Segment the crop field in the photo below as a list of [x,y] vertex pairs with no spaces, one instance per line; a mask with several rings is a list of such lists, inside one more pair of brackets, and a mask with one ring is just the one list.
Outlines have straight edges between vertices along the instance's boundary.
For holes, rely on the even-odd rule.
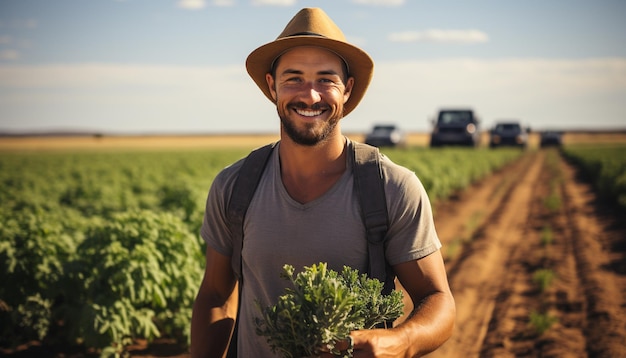
[[[220,169],[246,155],[251,149],[278,138],[271,136],[146,137],[0,138],[0,339],[0,354],[13,357],[118,354],[147,357],[164,356],[186,357],[191,307],[203,270],[203,243],[198,236],[208,187]],[[441,239],[449,278],[458,307],[457,327],[453,337],[432,357],[562,357],[626,357],[626,228],[622,218],[626,212],[626,134],[571,133],[564,136],[564,148],[537,149],[536,138],[528,150],[510,149],[425,148],[425,135],[413,135],[407,149],[382,149],[392,160],[414,170],[425,186],[434,205],[437,230]]]

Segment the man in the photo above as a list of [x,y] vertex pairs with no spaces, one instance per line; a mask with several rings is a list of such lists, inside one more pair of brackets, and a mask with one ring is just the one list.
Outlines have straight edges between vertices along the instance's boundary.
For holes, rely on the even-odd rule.
[[[231,191],[241,165],[240,161],[225,169],[216,177],[210,189],[201,235],[207,243],[205,275],[194,305],[191,338],[192,357],[222,357],[227,349],[235,320],[239,317],[237,344],[239,357],[275,357],[264,338],[255,335],[254,318],[260,316],[255,301],[264,307],[275,304],[278,296],[284,293],[286,283],[279,275],[284,264],[291,264],[297,271],[320,262],[327,262],[329,268],[338,271],[345,265],[365,271],[367,267],[367,241],[355,192],[349,152],[354,144],[341,133],[340,120],[357,106],[368,86],[373,72],[373,61],[364,51],[346,42],[343,33],[321,9],[302,9],[290,22],[276,40],[258,48],[249,55],[246,65],[249,73],[261,90],[276,106],[280,121],[280,141],[272,153],[245,218],[244,227],[245,243],[241,252],[243,284],[240,288],[230,260],[233,253],[232,236],[226,224],[226,208]],[[420,356],[436,349],[450,337],[454,326],[455,306],[448,284],[428,197],[415,174],[381,156],[390,225],[385,245],[386,259],[415,306],[408,320],[394,328],[353,331],[351,337],[355,357],[407,357]],[[241,289],[241,305],[238,312],[238,289]]]

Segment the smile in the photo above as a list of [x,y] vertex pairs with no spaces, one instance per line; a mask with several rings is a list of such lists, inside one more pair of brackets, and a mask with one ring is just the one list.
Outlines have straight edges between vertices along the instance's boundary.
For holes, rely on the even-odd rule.
[[296,108],[295,110],[299,115],[307,117],[313,117],[321,115],[323,112],[323,110],[314,110],[298,109]]

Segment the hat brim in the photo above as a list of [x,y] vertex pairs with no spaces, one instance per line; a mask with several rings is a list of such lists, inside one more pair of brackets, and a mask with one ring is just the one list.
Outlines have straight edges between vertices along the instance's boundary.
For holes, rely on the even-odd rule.
[[319,36],[305,36],[297,36],[280,38],[274,41],[261,46],[254,50],[248,57],[246,61],[246,67],[249,74],[257,85],[269,100],[275,103],[265,78],[266,74],[271,71],[271,67],[276,58],[289,49],[299,46],[316,46],[325,48],[336,53],[340,56],[347,62],[349,69],[349,76],[354,77],[354,84],[349,99],[344,105],[344,116],[348,115],[356,107],[363,97],[371,81],[373,72],[374,63],[370,56],[362,50],[348,43]]

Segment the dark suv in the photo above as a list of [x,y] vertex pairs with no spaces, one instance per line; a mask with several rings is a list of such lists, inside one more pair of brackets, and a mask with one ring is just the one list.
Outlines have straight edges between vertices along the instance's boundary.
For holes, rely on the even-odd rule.
[[472,110],[466,109],[447,109],[439,111],[437,120],[433,123],[434,127],[431,135],[430,146],[435,147],[445,145],[455,145],[478,146],[480,142],[479,121]]
[[406,144],[406,134],[402,131],[395,125],[391,124],[386,125],[375,125],[370,133],[368,133],[365,139],[365,143],[373,146],[380,147],[388,146],[391,147],[404,147]]
[[501,146],[514,146],[524,148],[527,146],[528,136],[528,129],[523,129],[518,121],[503,121],[497,123],[490,133],[490,140],[489,144],[490,148],[493,148]]
[[558,131],[545,131],[540,133],[540,147],[551,147],[549,146],[560,147],[562,144],[562,132]]

